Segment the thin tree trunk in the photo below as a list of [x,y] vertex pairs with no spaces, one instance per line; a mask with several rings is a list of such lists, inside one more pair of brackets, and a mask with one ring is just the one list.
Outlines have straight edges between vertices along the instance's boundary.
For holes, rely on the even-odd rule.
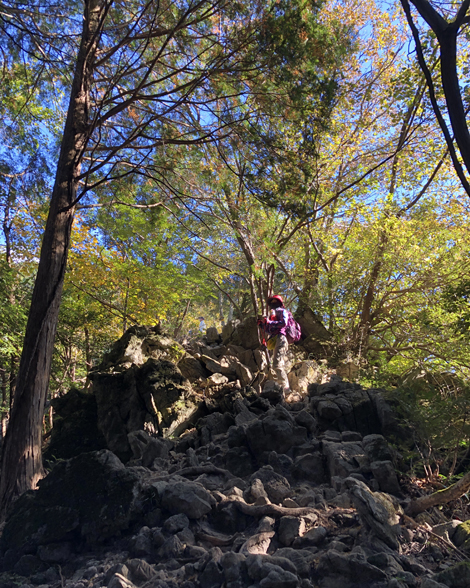
[[99,36],[104,4],[102,0],[86,0],[82,36],[75,69],[69,105],[56,175],[32,299],[18,374],[15,399],[1,457],[0,500],[0,519],[4,519],[12,501],[26,490],[34,488],[43,475],[41,447],[41,431],[55,336],[74,213],[74,206],[83,150],[89,137],[89,89],[92,76],[92,67]]
[[85,341],[85,357],[87,374],[91,371],[92,365],[92,361],[90,345],[90,339],[89,332],[87,326],[84,327]]
[[186,306],[180,321],[174,331],[173,336],[174,339],[177,339],[182,329],[183,324],[191,303],[191,299],[188,299]]

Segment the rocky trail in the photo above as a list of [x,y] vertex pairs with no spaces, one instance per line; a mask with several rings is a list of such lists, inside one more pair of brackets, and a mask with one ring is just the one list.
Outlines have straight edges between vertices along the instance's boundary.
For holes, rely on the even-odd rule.
[[3,528],[0,543],[0,588],[27,586],[82,588],[464,588],[470,588],[470,525],[465,498],[445,509],[428,511],[413,518],[406,515],[407,505],[420,492],[397,473],[407,468],[396,447],[410,436],[381,390],[367,390],[332,373],[308,359],[309,348],[292,348],[289,378],[293,392],[286,400],[275,383],[265,379],[265,357],[258,347],[256,324],[249,322],[230,326],[220,335],[214,330],[186,349],[153,328],[133,327],[119,340],[92,373],[89,386],[54,400],[55,423],[45,454],[50,473],[41,481],[38,490],[26,493],[15,504]]

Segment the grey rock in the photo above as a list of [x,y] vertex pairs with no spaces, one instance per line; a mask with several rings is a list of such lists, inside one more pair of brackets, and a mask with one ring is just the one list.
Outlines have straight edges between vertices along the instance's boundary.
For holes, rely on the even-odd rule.
[[161,458],[165,459],[168,458],[170,450],[173,448],[174,444],[173,442],[167,439],[157,438],[151,438],[146,446],[143,450],[142,455],[142,465],[145,467],[150,467],[157,458]]
[[108,588],[133,588],[136,586],[131,581],[120,574],[116,572],[111,578],[108,584]]
[[153,536],[152,532],[150,528],[145,526],[140,529],[138,534],[134,537],[133,548],[133,552],[135,556],[139,557],[151,555],[153,552]]
[[449,588],[449,586],[440,582],[438,582],[435,580],[431,578],[423,578],[422,582],[421,583],[421,588]]
[[320,400],[317,405],[316,409],[321,419],[328,421],[333,421],[337,419],[342,416],[342,411],[336,402],[334,402],[331,400]]
[[220,336],[216,327],[211,327],[207,328],[205,337],[208,343],[216,343],[220,340]]
[[343,478],[348,477],[354,472],[358,472],[363,468],[369,466],[368,458],[361,444],[355,442],[333,443],[324,440],[323,445],[323,452],[326,458],[327,464],[327,468],[330,478],[337,477]]
[[163,525],[163,529],[169,533],[174,534],[181,531],[189,526],[189,518],[184,513],[180,513],[170,517],[165,521]]
[[301,536],[305,533],[305,521],[298,517],[285,516],[280,519],[278,533],[280,543],[285,546],[289,546],[293,543],[295,539]]
[[381,540],[388,546],[393,549],[399,548],[395,526],[399,521],[398,513],[402,512],[398,503],[389,495],[377,492],[371,492],[369,488],[362,482],[353,478],[347,478],[346,482],[350,489],[351,498],[364,524]]
[[199,581],[201,588],[211,588],[220,587],[224,581],[224,572],[218,562],[214,560],[210,560],[205,567],[202,573],[199,577]]
[[317,567],[315,571],[318,576],[338,576],[342,577],[345,583],[352,580],[359,585],[366,585],[370,582],[383,581],[388,579],[384,571],[371,564],[359,553],[351,553],[345,554],[337,552],[333,550],[328,550],[325,554],[320,557]]
[[299,425],[306,428],[308,432],[312,434],[316,432],[318,424],[316,420],[310,412],[304,409],[298,413],[295,417],[295,422]]
[[433,578],[436,582],[441,583],[451,588],[468,588],[470,585],[470,562],[467,561],[463,561],[440,572],[434,575]]
[[327,480],[327,477],[322,455],[318,453],[310,453],[308,454],[302,455],[296,458],[292,469],[292,473],[295,478],[307,480],[316,485],[324,484]]
[[378,461],[393,461],[393,453],[387,441],[382,435],[375,434],[371,434],[363,437],[363,446],[365,451],[371,462]]
[[34,555],[30,554],[26,554],[21,557],[13,568],[13,572],[21,576],[30,576],[38,572],[46,569],[44,562],[38,557]]
[[262,483],[265,491],[270,501],[276,504],[281,504],[284,499],[290,495],[291,491],[290,485],[287,479],[283,476],[275,472],[272,467],[268,465],[261,468],[250,477],[250,482],[252,482],[256,479],[259,479]]
[[311,529],[306,533],[294,541],[294,546],[304,547],[308,547],[320,545],[325,539],[327,535],[327,530],[322,526],[318,526]]
[[398,495],[401,493],[399,484],[395,469],[392,462],[388,460],[384,461],[375,461],[370,464],[371,471],[379,486],[380,491],[391,494]]
[[314,557],[311,551],[300,549],[295,549],[288,547],[280,548],[275,552],[274,557],[280,557],[289,561],[294,565],[297,575],[303,578],[310,576],[311,567],[314,565]]
[[259,340],[258,327],[256,317],[247,317],[243,322],[235,321],[231,321],[224,326],[222,330],[222,339],[224,344],[226,345],[230,344],[240,346],[246,349],[257,349],[260,345]]
[[179,361],[177,365],[183,376],[187,379],[192,383],[200,379],[204,379],[208,377],[210,373],[199,360],[189,355],[184,357]]
[[191,519],[198,519],[209,513],[216,504],[215,500],[212,496],[202,485],[195,482],[186,481],[188,482],[177,482],[173,484],[168,484],[163,492],[162,499],[162,506],[170,512],[175,514],[182,513],[186,515]]
[[239,579],[242,572],[242,566],[246,559],[245,555],[241,553],[236,553],[232,551],[223,554],[220,559],[219,564],[224,571],[224,576],[227,583],[235,581]]
[[278,453],[285,453],[293,446],[300,445],[306,441],[307,437],[307,431],[304,427],[294,426],[289,421],[278,418],[272,413],[262,420],[256,420],[249,424],[246,430],[246,435],[249,447],[254,455],[259,455],[266,451],[275,451]]
[[281,567],[277,569],[271,569],[267,575],[260,582],[260,588],[295,588],[299,585],[299,581],[296,575],[282,569]]
[[174,535],[167,539],[162,546],[158,548],[157,554],[159,558],[166,559],[176,559],[182,557],[185,547],[178,537]]
[[131,559],[126,562],[126,566],[128,574],[127,576],[124,572],[119,572],[127,578],[131,577],[132,581],[137,583],[146,582],[152,579],[156,574],[154,567],[144,560],[135,558],[137,559]]
[[359,432],[355,431],[343,431],[341,434],[341,440],[345,442],[353,441],[355,442],[362,441],[362,436]]
[[80,535],[89,543],[95,543],[117,534],[129,526],[139,477],[137,473],[127,469],[115,455],[105,450],[80,455],[67,461],[58,463],[46,478],[40,481],[39,489],[32,493],[23,494],[16,502],[2,534],[0,545],[5,552],[5,546],[12,549],[24,549],[27,544],[35,545],[67,541],[72,530]]
[[50,543],[46,545],[39,545],[37,553],[38,557],[43,561],[49,563],[57,563],[62,564],[66,563],[70,561],[73,550],[72,549],[72,543],[65,541],[64,542],[54,543]]

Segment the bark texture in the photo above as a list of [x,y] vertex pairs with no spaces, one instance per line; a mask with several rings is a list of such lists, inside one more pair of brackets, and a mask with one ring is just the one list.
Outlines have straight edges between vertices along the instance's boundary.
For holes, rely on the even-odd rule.
[[106,4],[103,0],[85,0],[82,38],[77,58],[69,105],[60,154],[43,241],[18,375],[14,402],[10,422],[5,439],[1,462],[0,495],[0,518],[4,519],[11,502],[24,491],[35,487],[43,472],[41,448],[42,436],[42,423],[63,284],[75,208],[74,204],[84,147],[89,139],[89,92],[94,59]]

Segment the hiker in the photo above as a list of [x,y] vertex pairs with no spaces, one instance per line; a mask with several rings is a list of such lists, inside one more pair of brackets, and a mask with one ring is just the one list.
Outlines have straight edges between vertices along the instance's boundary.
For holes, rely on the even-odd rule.
[[274,295],[268,299],[268,306],[271,312],[269,317],[263,317],[258,320],[258,324],[263,327],[266,333],[270,336],[268,340],[268,350],[272,345],[275,340],[273,358],[273,378],[282,388],[285,394],[289,392],[290,388],[285,367],[287,358],[288,342],[286,335],[286,330],[289,316],[287,311],[284,307],[284,303],[282,297],[278,295]]
[[199,330],[201,334],[205,334],[204,333],[206,329],[206,326],[204,317],[198,317],[198,318],[200,321],[199,326]]

